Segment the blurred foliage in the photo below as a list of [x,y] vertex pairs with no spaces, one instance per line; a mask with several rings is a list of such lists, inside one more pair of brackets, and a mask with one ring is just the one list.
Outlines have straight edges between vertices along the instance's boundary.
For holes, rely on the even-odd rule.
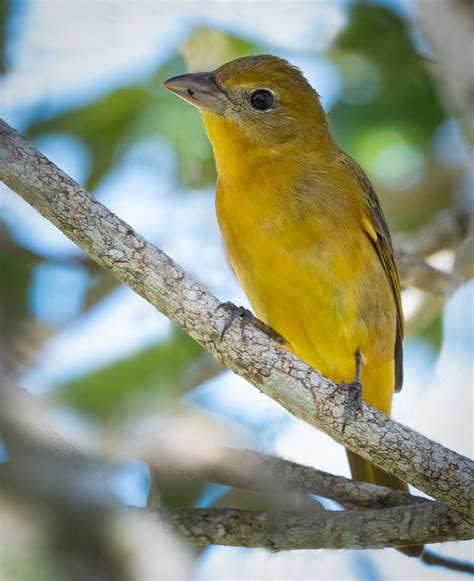
[[[8,252],[4,251],[0,253],[0,271],[2,274],[2,283],[0,286],[0,300],[2,307],[5,327],[11,329],[20,324],[29,316],[29,291],[34,267],[40,262],[41,258],[25,250],[20,249],[20,253]],[[0,223],[0,242],[3,249],[5,250],[14,248],[14,244],[6,227]]]
[[440,210],[455,205],[461,173],[441,164],[434,154],[433,141],[437,131],[448,118],[426,64],[426,57],[420,54],[414,42],[409,23],[398,13],[385,6],[359,2],[350,7],[348,24],[338,35],[327,53],[340,71],[342,82],[341,95],[329,112],[332,132],[338,144],[362,165],[375,185],[390,225],[402,230],[410,230],[418,227]]
[[395,128],[408,140],[423,148],[427,148],[436,130],[446,117],[433,83],[420,55],[413,44],[407,22],[387,7],[370,4],[355,4],[351,11],[350,23],[338,36],[330,53],[336,64],[341,68],[343,81],[342,97],[331,110],[332,128],[337,141],[355,154],[363,154],[359,146],[365,135],[388,128]]
[[6,56],[7,43],[6,32],[8,13],[9,4],[8,0],[3,0],[0,3],[0,75],[5,74],[7,69]]
[[85,186],[91,189],[121,161],[121,153],[115,149],[120,146],[125,128],[133,124],[139,112],[143,111],[147,103],[145,92],[137,88],[121,88],[107,95],[100,100],[82,108],[53,117],[47,120],[38,121],[32,124],[27,133],[29,137],[33,138],[39,135],[46,135],[52,133],[69,133],[81,139],[88,149],[90,156],[90,173]]
[[[254,42],[228,33],[221,30],[199,26],[194,30],[182,44],[180,48],[180,53],[182,54],[187,66],[187,70],[194,71],[210,71],[215,69],[224,63],[234,59],[255,54],[261,52],[259,46]],[[212,46],[212,50],[208,49]]]
[[208,486],[204,481],[198,479],[182,478],[169,474],[165,471],[161,472],[151,470],[152,477],[150,485],[150,489],[147,506],[158,506],[172,508],[189,507],[194,506]]
[[[90,162],[89,174],[85,184],[86,189],[93,190],[112,169],[120,164],[130,147],[150,137],[160,136],[172,145],[178,161],[178,178],[181,183],[192,188],[210,184],[215,178],[215,170],[210,146],[203,130],[201,120],[197,112],[163,89],[161,83],[168,78],[183,73],[187,68],[181,56],[174,56],[161,66],[144,82],[113,90],[99,100],[66,112],[33,122],[27,130],[27,135],[31,138],[58,133],[70,134],[80,139],[88,149]],[[208,46],[207,39],[211,34],[213,44],[220,38],[220,45],[229,59],[255,52],[256,46],[237,37],[198,28],[183,48],[185,54],[194,58],[203,53],[202,46]]]
[[[71,134],[79,138],[88,149],[90,162],[89,174],[84,187],[92,191],[104,177],[121,162],[129,146],[149,134],[154,123],[152,108],[160,111],[160,100],[165,98],[164,92],[158,90],[159,84],[152,76],[144,85],[119,88],[112,91],[100,99],[89,104],[46,119],[40,119],[32,123],[26,132],[30,138],[56,133]],[[160,68],[156,74],[159,79],[161,75],[176,74],[180,69],[180,59],[173,59],[173,61]]]
[[30,305],[30,290],[36,266],[41,263],[41,257],[16,245],[5,225],[0,222],[0,245],[2,249],[0,253],[0,303],[1,307],[0,316],[2,335],[2,348],[0,360],[0,367],[2,374],[14,376],[18,361],[25,365],[31,361],[42,342],[50,336],[51,332],[32,316]]
[[443,331],[443,322],[441,314],[439,314],[431,320],[428,324],[420,329],[417,336],[417,338],[428,343],[438,351],[440,350],[442,345]]
[[66,571],[51,557],[53,556],[35,547],[10,547],[8,541],[0,553],[0,571],[5,573],[5,579],[12,581],[23,581],[27,580],[44,581],[66,581],[70,578]]
[[174,399],[182,395],[186,370],[203,352],[202,348],[185,333],[175,327],[170,336],[158,344],[121,359],[59,386],[54,392],[54,396],[57,400],[70,406],[99,421],[109,420],[119,415],[136,413],[165,400]]

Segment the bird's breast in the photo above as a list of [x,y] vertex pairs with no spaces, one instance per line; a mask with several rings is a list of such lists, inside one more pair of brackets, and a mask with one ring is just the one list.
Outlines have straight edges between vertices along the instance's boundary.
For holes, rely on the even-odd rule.
[[[362,343],[367,342],[368,326],[360,315],[367,295],[377,296],[377,285],[381,285],[380,293],[384,293],[387,285],[382,271],[377,271],[376,257],[367,237],[356,223],[348,223],[343,208],[337,210],[337,204],[332,205],[333,214],[328,214],[314,197],[310,203],[296,199],[288,186],[280,183],[273,190],[267,186],[273,182],[268,178],[266,188],[258,186],[258,178],[244,187],[219,182],[216,201],[218,219],[229,260],[257,316],[286,338],[291,349],[300,357],[336,381],[351,380],[354,372],[353,355]],[[376,313],[376,306],[371,305],[369,310],[378,324],[383,323],[384,313]]]

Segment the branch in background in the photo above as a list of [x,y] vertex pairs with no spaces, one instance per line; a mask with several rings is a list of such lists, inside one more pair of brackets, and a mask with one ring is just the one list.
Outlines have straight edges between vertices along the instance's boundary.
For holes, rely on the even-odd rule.
[[[117,463],[117,459],[140,458],[158,472],[181,481],[185,479],[199,479],[243,489],[263,491],[269,493],[281,490],[314,495],[333,500],[345,506],[364,508],[385,508],[416,503],[433,503],[430,500],[381,486],[352,480],[284,459],[250,450],[242,450],[211,445],[207,446],[207,439],[196,429],[190,430],[182,426],[180,431],[183,442],[179,445],[185,452],[166,446],[160,438],[161,430],[169,433],[168,425],[146,436],[153,444],[143,449],[143,433],[138,434],[137,441],[127,433],[123,443],[120,436],[112,438],[113,455],[101,448],[94,456],[100,455],[102,461]],[[80,470],[93,470],[97,462],[72,445],[55,431],[48,421],[48,411],[41,400],[22,388],[5,386],[3,391],[4,413],[14,424],[16,430],[28,435],[31,439],[40,442],[51,451],[65,456],[70,464],[76,464]],[[192,446],[197,434],[202,441],[199,452]]]
[[453,277],[449,274],[439,270],[431,266],[421,258],[413,254],[410,254],[402,250],[396,250],[395,255],[400,275],[401,281],[404,286],[414,287],[429,293],[446,297],[452,292],[454,285]]
[[[203,472],[217,481],[222,480],[238,485],[250,484],[250,469],[258,481],[263,475],[272,491],[268,478],[281,480],[284,485],[305,492],[327,492],[329,496],[368,503],[374,501],[380,506],[400,501],[405,504],[396,508],[382,508],[364,513],[339,511],[265,513],[230,509],[139,509],[133,513],[138,517],[148,515],[172,525],[182,539],[197,545],[217,544],[269,548],[280,550],[304,548],[329,548],[336,549],[389,547],[395,543],[412,544],[466,539],[472,533],[471,528],[459,514],[440,504],[373,485],[353,482],[284,460],[248,451],[224,450],[225,463],[205,468]],[[132,523],[137,529],[129,534],[148,534],[142,519],[134,519],[132,513],[117,506],[106,479],[107,465],[84,456],[54,432],[43,419],[38,400],[23,390],[10,388],[6,393],[5,405],[0,412],[7,447],[12,459],[5,468],[2,485],[5,490],[19,492],[31,503],[40,505],[52,520],[53,529],[61,537],[65,514],[67,527],[73,522],[75,534],[66,542],[67,552],[88,535],[108,547],[107,557],[116,558],[116,537],[107,540],[107,535],[113,532],[103,525],[111,512],[121,511],[123,522],[128,524],[121,533],[124,541]],[[82,549],[87,560],[92,556],[88,552],[89,542]],[[149,543],[144,543],[142,552],[148,550]],[[62,558],[69,557],[63,546]],[[150,529],[149,534],[155,535],[160,531]],[[75,526],[80,528],[79,538]]]
[[459,285],[473,278],[474,278],[474,231],[471,236],[468,237],[458,249],[455,260],[454,269],[454,276],[457,285]]
[[[404,261],[413,262],[413,266],[405,271],[402,280],[405,285],[412,283],[419,288],[426,287],[417,308],[406,317],[406,336],[414,335],[419,329],[423,328],[439,314],[444,304],[444,299],[459,286],[474,276],[474,212],[460,209],[450,209],[439,213],[432,221],[421,228],[407,239],[396,240],[396,251],[399,268]],[[448,274],[431,267],[419,259],[420,255],[425,257],[447,249],[456,251],[456,257],[453,272]],[[410,280],[410,273],[413,278],[417,278],[417,281]]]
[[365,511],[323,511],[310,514],[270,513],[231,509],[146,509],[152,518],[169,523],[181,539],[196,545],[206,546],[210,544],[279,550],[312,549],[376,549],[405,545],[444,542],[455,536],[458,540],[471,538],[472,531],[463,519],[439,503],[431,503]]
[[427,565],[430,566],[436,566],[441,567],[445,569],[466,573],[474,575],[474,565],[468,562],[450,558],[444,557],[426,549],[420,559]]
[[[2,570],[14,565],[15,577],[41,579],[67,579],[73,581],[129,581],[133,579],[191,579],[191,556],[186,548],[177,542],[167,528],[153,522],[143,513],[134,512],[118,503],[111,489],[108,467],[84,456],[42,422],[37,422],[38,402],[26,392],[5,387],[0,408],[0,423],[2,427],[2,441],[8,452],[8,461],[1,465],[0,520],[2,524],[2,547],[10,560],[2,559]],[[150,547],[159,547],[159,551],[150,551]]]
[[474,225],[474,212],[460,209],[450,209],[439,213],[427,224],[422,227],[415,233],[411,233],[409,239],[397,240],[396,246],[402,251],[422,257],[427,257],[441,250],[448,249],[457,249],[462,243],[472,232]]
[[165,254],[152,245],[90,195],[42,155],[19,134],[2,121],[0,125],[0,178],[61,230],[96,261],[176,323],[222,363],[246,379],[297,417],[328,434],[341,444],[415,486],[429,495],[472,518],[474,462],[389,419],[382,413],[364,403],[343,432],[346,395],[330,381],[281,346],[275,343],[253,323],[246,325],[244,338],[239,325],[233,325],[221,341],[220,336],[229,313],[217,308],[220,303],[204,286],[196,282]]
[[472,64],[472,56],[474,48],[474,42],[472,32],[472,24],[474,20],[474,3],[470,0],[453,0],[449,2],[426,0],[418,0],[421,25],[437,56],[443,66],[442,73],[438,76],[440,86],[444,91],[448,110],[453,106],[458,112],[467,135],[473,145],[474,143],[474,117],[472,113],[474,102],[474,68]]
[[184,391],[188,391],[218,376],[228,369],[225,366],[207,353],[205,353],[187,367],[185,375],[182,382],[182,387]]
[[270,492],[276,489],[311,494],[333,500],[346,507],[355,507],[367,509],[395,507],[395,506],[433,503],[430,500],[380,486],[356,481],[340,476],[334,475],[284,459],[250,450],[240,450],[225,448],[216,462],[205,464],[190,471],[180,469],[165,463],[162,468],[166,472],[175,472],[177,477],[202,478],[208,481],[244,489]]

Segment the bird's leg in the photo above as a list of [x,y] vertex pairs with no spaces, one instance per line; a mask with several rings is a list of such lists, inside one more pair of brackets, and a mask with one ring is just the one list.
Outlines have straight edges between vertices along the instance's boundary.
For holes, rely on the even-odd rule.
[[224,324],[220,337],[220,341],[222,341],[225,335],[236,318],[239,316],[240,320],[241,338],[244,339],[243,332],[245,324],[250,320],[253,315],[250,311],[242,306],[238,307],[230,301],[227,301],[219,304],[216,310],[223,308],[229,310],[230,313]]
[[362,357],[360,352],[358,349],[355,354],[355,376],[352,382],[348,383],[344,382],[337,384],[336,388],[337,390],[344,389],[347,393],[347,399],[344,416],[342,431],[344,433],[346,427],[353,414],[361,409],[362,395],[361,373],[362,367]]
[[258,319],[247,309],[242,306],[238,307],[229,301],[219,304],[216,310],[224,308],[230,311],[229,317],[227,318],[220,336],[221,341],[230,327],[238,316],[240,320],[241,337],[244,341],[244,329],[246,324],[253,322],[257,328],[266,334],[271,339],[281,344],[285,344],[285,339],[270,327]]

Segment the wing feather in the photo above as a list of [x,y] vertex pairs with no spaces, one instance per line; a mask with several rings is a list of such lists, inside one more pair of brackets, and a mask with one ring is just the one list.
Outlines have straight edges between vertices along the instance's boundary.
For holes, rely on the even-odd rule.
[[382,264],[390,284],[396,307],[397,317],[396,338],[394,351],[395,369],[395,390],[400,392],[403,381],[403,349],[402,344],[404,333],[404,319],[401,301],[400,284],[396,266],[391,238],[378,198],[373,187],[365,173],[355,160],[343,152],[340,161],[357,179],[364,193],[366,205],[365,209],[366,215],[362,217],[362,224],[372,242]]

